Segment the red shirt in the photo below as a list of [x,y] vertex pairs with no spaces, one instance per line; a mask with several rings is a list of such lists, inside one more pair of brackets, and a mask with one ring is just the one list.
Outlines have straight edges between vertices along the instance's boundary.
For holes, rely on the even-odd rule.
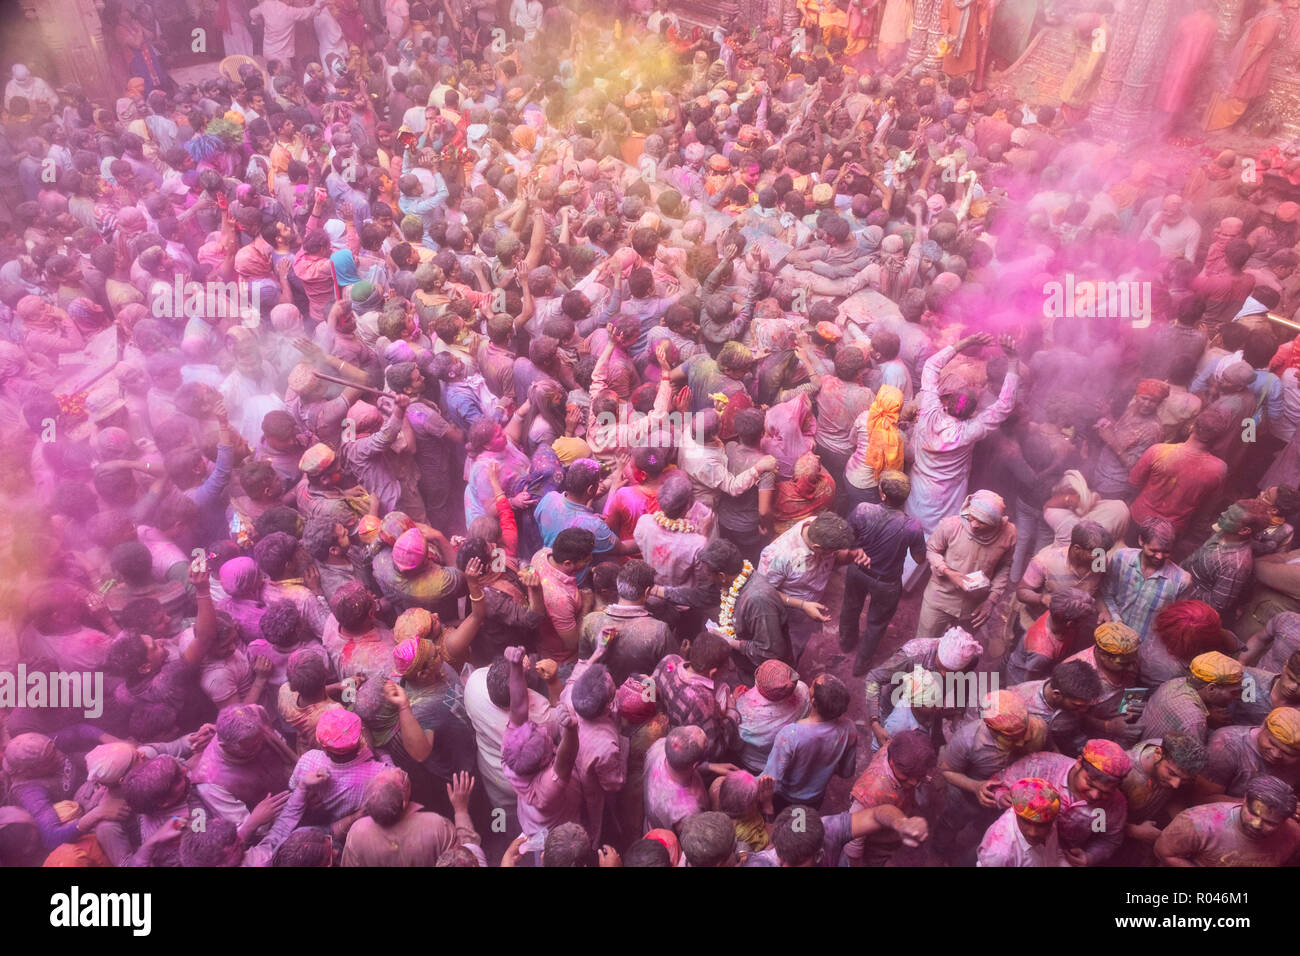
[[1141,491],[1131,507],[1131,518],[1139,524],[1153,517],[1163,517],[1172,522],[1180,535],[1198,508],[1217,497],[1227,473],[1227,465],[1218,457],[1185,443],[1173,444],[1161,443],[1149,447],[1130,471],[1129,482]]

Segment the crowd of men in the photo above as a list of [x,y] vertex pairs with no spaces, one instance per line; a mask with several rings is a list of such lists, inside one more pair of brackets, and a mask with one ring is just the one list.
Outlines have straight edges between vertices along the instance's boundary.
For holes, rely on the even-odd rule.
[[[1128,150],[1098,140],[1083,108],[1065,114],[984,86],[971,61],[895,72],[834,23],[843,5],[805,8],[797,37],[781,22],[694,28],[660,4],[617,21],[561,3],[518,0],[501,23],[492,5],[262,1],[262,58],[195,86],[174,83],[146,22],[124,13],[118,30],[136,74],[111,109],[16,65],[4,99],[0,244],[0,714],[0,863],[54,866],[885,866],[1285,865],[1297,850],[1300,733],[1300,351],[1286,322],[1299,304],[1294,151]],[[295,47],[295,22],[315,17],[319,51]]]

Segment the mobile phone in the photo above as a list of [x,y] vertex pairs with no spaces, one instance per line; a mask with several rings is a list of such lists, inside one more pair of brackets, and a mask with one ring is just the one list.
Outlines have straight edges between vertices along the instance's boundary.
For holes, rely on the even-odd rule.
[[1137,703],[1144,702],[1149,694],[1149,688],[1141,687],[1136,688],[1125,688],[1122,693],[1118,709],[1119,715],[1127,715],[1132,704]]

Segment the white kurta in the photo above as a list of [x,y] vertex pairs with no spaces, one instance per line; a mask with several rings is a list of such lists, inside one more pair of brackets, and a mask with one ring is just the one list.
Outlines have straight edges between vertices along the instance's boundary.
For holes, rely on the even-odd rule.
[[292,7],[280,0],[263,0],[249,13],[252,18],[262,20],[264,24],[263,55],[265,60],[276,59],[287,65],[296,54],[294,34],[297,22],[310,19],[316,15],[318,8],[315,4],[303,7]]

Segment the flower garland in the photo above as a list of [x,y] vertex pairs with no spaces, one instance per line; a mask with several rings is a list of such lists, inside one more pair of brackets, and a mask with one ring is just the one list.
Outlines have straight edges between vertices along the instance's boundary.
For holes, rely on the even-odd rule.
[[671,532],[682,533],[697,533],[698,529],[694,524],[683,518],[675,519],[670,519],[661,511],[657,511],[652,515],[652,519],[660,526]]
[[721,608],[718,620],[718,630],[728,638],[733,639],[736,637],[733,622],[736,601],[740,592],[754,571],[754,566],[749,560],[745,560],[741,572],[733,581],[721,601]]

